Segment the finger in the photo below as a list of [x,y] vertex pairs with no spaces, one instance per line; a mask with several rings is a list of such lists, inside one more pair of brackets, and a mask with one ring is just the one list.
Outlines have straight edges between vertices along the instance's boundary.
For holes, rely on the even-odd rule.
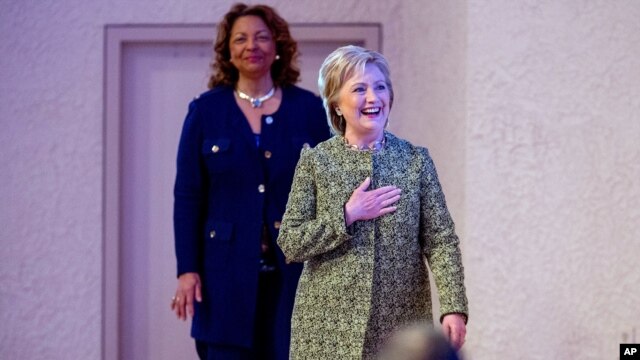
[[180,303],[180,297],[178,296],[175,297],[174,306],[174,310],[178,319],[182,319],[182,313]]
[[373,195],[379,196],[383,196],[381,195],[385,194],[396,191],[396,190],[401,191],[401,189],[397,188],[398,187],[392,185],[388,185],[370,191],[369,193]]
[[183,296],[180,297],[179,307],[180,309],[181,317],[180,317],[183,321],[187,320],[187,297],[186,295],[185,297],[183,292]]
[[463,327],[458,326],[454,325],[450,325],[448,326],[449,330],[449,340],[453,348],[457,351],[461,348],[464,343],[466,333],[466,329]]
[[459,333],[459,339],[458,346],[458,350],[463,346],[466,340],[466,329],[462,329]]
[[201,286],[199,282],[196,286],[195,293],[195,298],[197,302],[202,302],[202,299]]
[[194,310],[193,303],[193,293],[189,293],[187,296],[186,301],[186,312],[189,317],[193,317]]
[[182,320],[183,318],[183,311],[182,307],[180,303],[180,298],[177,298],[176,303],[176,314],[178,319]]
[[464,334],[461,334],[459,338],[458,344],[457,346],[457,350],[460,350],[463,346],[465,342],[465,338]]
[[380,204],[382,208],[386,208],[400,200],[400,195],[397,195],[393,197],[382,201]]
[[452,346],[457,351],[460,347],[460,339],[458,331],[455,331],[453,328],[450,332],[450,342]]
[[358,187],[356,190],[362,191],[366,191],[370,185],[371,182],[370,177],[367,177]]
[[385,193],[379,193],[374,195],[375,199],[379,202],[383,201],[388,200],[396,196],[400,196],[402,194],[402,190],[398,189],[396,189],[396,190],[384,192]]
[[442,330],[446,339],[450,341],[451,339],[451,329],[449,325],[444,323],[443,324]]
[[397,207],[395,206],[390,206],[392,207],[387,207],[380,210],[378,216],[380,216],[393,212],[397,210]]

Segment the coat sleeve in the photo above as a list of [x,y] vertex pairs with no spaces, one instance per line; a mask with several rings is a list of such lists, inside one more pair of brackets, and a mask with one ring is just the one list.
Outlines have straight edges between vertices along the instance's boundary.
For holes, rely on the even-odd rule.
[[177,170],[174,191],[174,226],[175,246],[177,262],[177,276],[187,272],[197,272],[199,268],[197,261],[204,235],[202,233],[205,203],[207,198],[206,189],[206,172],[201,155],[202,132],[197,105],[192,101],[184,123],[179,144],[177,158]]
[[313,158],[314,149],[303,150],[295,171],[294,179],[277,241],[286,257],[288,262],[303,262],[316,256],[331,251],[353,237],[347,233],[342,204],[334,202],[323,205],[323,211],[319,212],[318,191],[323,191],[317,187],[317,173],[315,169]]
[[450,313],[460,313],[468,317],[468,309],[466,293],[464,283],[464,274],[458,236],[456,235],[454,223],[447,208],[445,198],[437,174],[434,163],[426,149],[422,148],[423,173],[421,179],[421,214],[420,235],[425,256],[433,273],[439,296],[441,317]]

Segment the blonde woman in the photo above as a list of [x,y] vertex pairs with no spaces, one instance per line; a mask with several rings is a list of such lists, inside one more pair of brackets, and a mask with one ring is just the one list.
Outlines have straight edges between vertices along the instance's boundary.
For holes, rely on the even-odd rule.
[[318,80],[323,103],[335,136],[311,149],[303,150],[296,171],[278,241],[288,261],[305,263],[298,287],[292,322],[291,359],[373,359],[379,347],[395,328],[408,323],[432,318],[427,261],[433,271],[440,296],[442,329],[454,347],[460,348],[464,341],[468,313],[459,243],[432,160],[426,148],[415,146],[385,130],[394,98],[387,62],[379,53],[354,46],[347,46],[336,49],[323,63]]

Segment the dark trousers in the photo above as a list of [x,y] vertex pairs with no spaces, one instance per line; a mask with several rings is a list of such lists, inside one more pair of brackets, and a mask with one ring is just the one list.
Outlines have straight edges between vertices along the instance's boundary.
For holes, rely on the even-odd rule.
[[274,332],[276,308],[278,302],[279,290],[280,286],[277,272],[261,272],[259,276],[258,295],[254,331],[254,342],[252,348],[248,348],[237,346],[214,344],[196,340],[196,348],[198,355],[201,360],[287,360],[285,359],[276,359],[276,342],[273,336]]

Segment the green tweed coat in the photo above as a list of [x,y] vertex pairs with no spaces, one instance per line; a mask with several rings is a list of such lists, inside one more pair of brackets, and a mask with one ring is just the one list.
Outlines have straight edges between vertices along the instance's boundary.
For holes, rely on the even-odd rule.
[[[468,314],[459,243],[432,160],[426,148],[415,146],[386,132],[386,145],[379,152],[359,151],[347,148],[342,137],[336,136],[310,149],[303,150],[295,172],[293,184],[277,242],[289,261],[304,262],[304,269],[299,282],[292,321],[291,359],[373,359],[385,339],[396,327],[417,320],[432,319],[430,291],[426,259],[434,275],[439,294],[442,314],[455,313]],[[354,190],[369,176],[372,180],[371,189],[393,184],[403,190],[395,212],[372,220],[358,221],[346,228],[343,208]]]

